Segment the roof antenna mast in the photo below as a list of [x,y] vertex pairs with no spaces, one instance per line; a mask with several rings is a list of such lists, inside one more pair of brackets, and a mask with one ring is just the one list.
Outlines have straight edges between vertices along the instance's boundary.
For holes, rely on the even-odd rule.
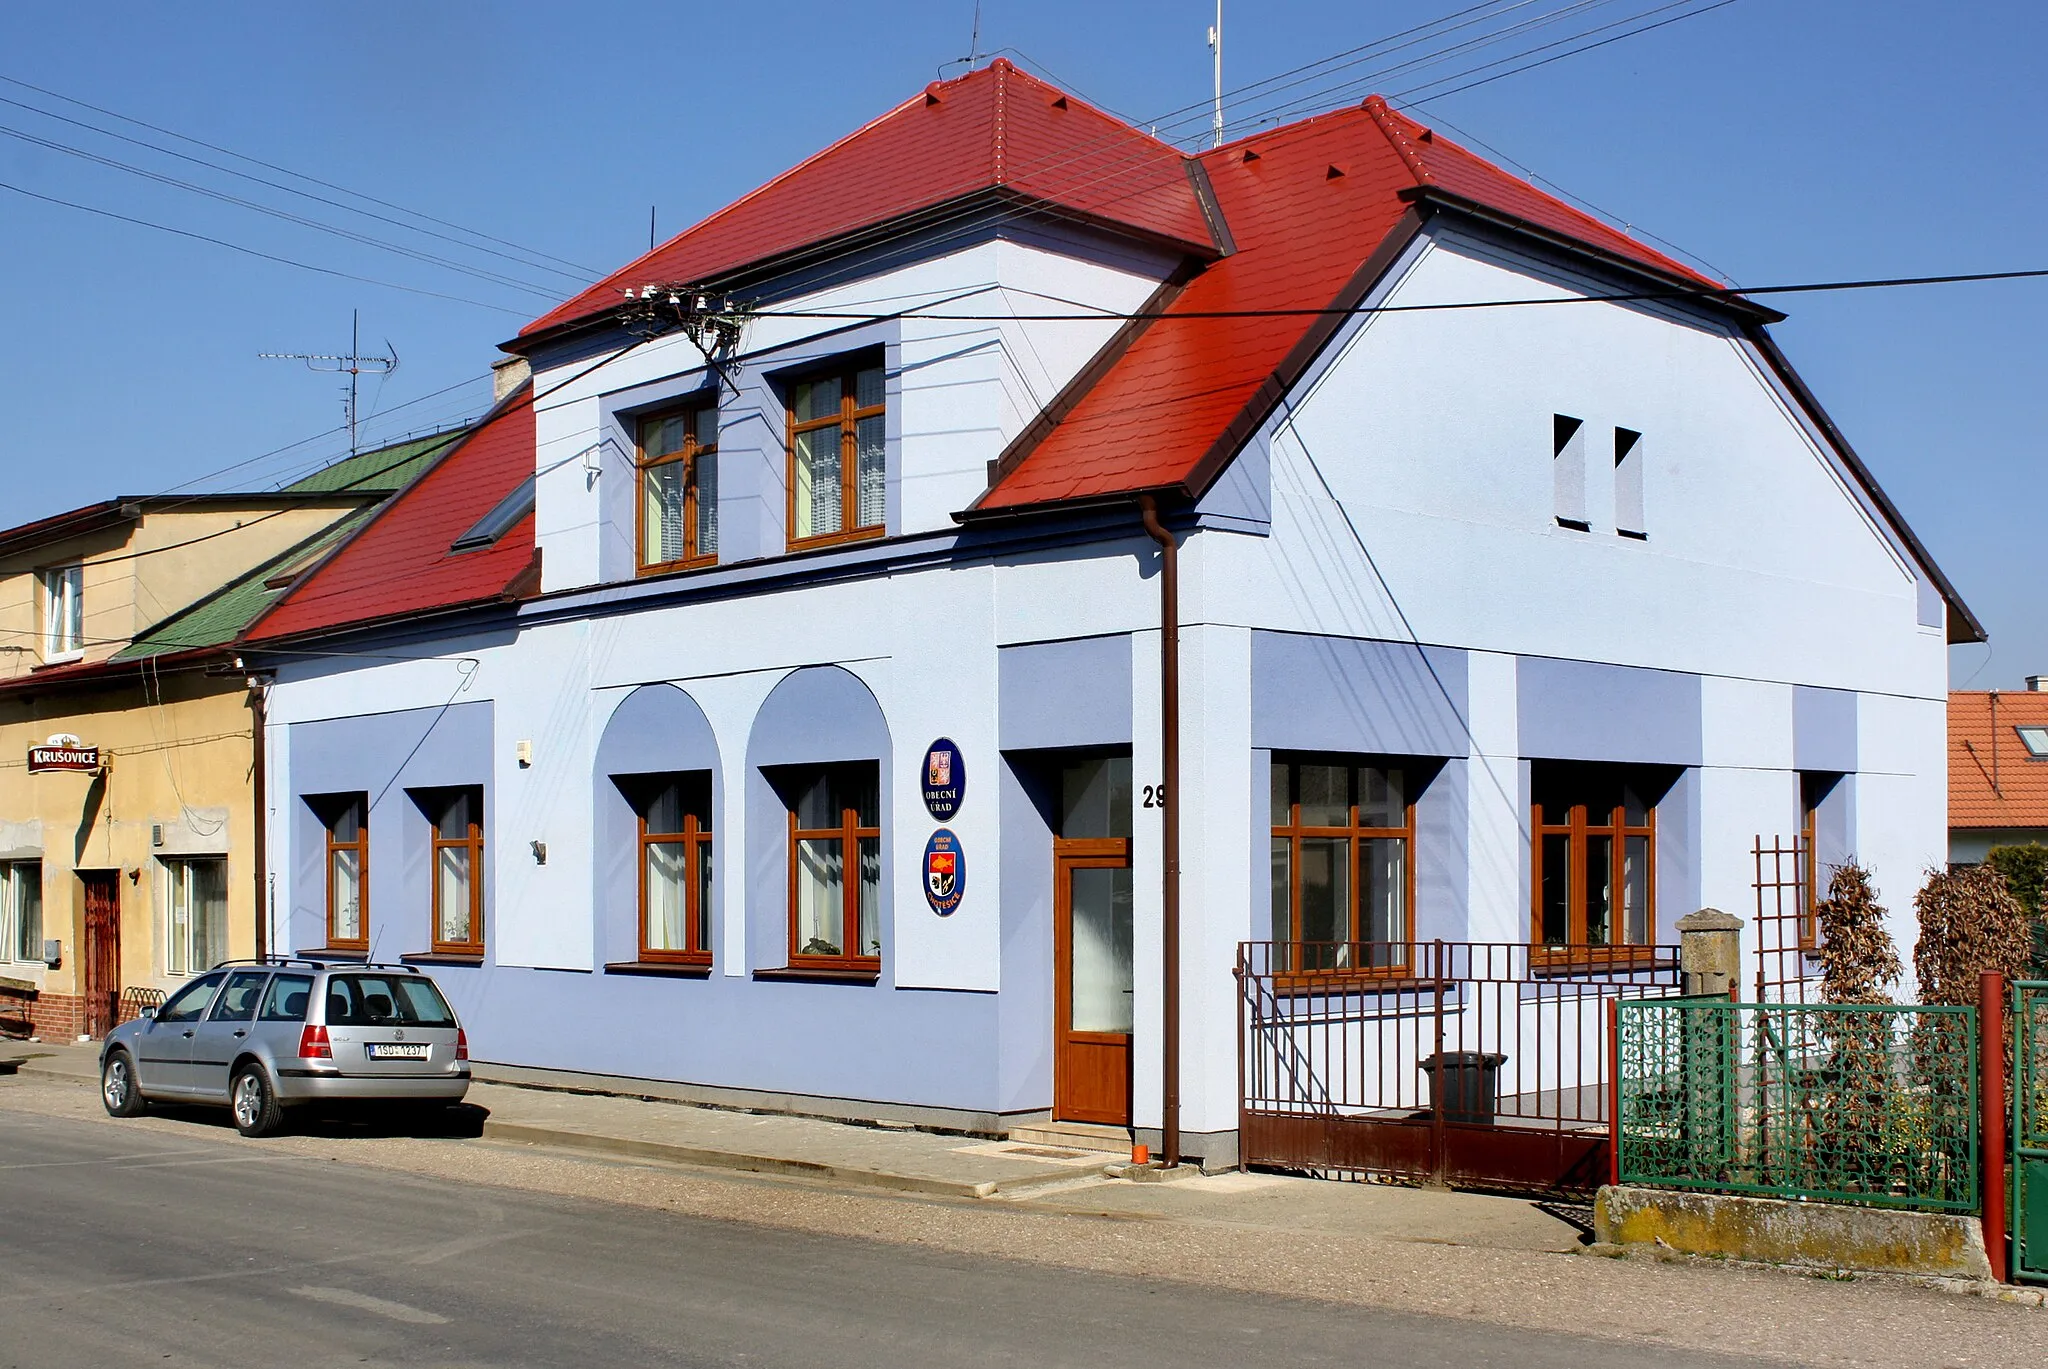
[[1215,22],[1208,30],[1208,44],[1212,52],[1213,62],[1213,146],[1220,147],[1224,141],[1223,78],[1223,0],[1217,0]]
[[979,32],[981,13],[981,5],[980,0],[976,0],[974,7],[969,52],[966,57],[966,61],[970,69],[979,56]]
[[350,456],[358,455],[358,379],[364,371],[381,375],[394,371],[400,363],[394,348],[387,339],[385,355],[365,356],[360,353],[359,332],[359,310],[352,310],[351,351],[348,355],[260,353],[258,358],[302,360],[312,371],[348,375],[348,382],[343,391]]

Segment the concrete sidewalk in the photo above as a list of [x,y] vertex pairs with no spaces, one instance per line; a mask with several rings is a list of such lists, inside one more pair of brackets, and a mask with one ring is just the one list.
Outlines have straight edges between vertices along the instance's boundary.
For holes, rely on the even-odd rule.
[[[472,1084],[466,1102],[484,1114],[477,1134],[490,1141],[584,1151],[625,1158],[817,1180],[844,1187],[967,1198],[1010,1197],[1102,1180],[1108,1156],[1095,1152],[840,1123],[782,1115],[745,1113],[693,1105],[479,1082]],[[0,1073],[14,1061],[22,1073],[61,1077],[92,1086],[97,1080],[97,1043],[0,1043]]]

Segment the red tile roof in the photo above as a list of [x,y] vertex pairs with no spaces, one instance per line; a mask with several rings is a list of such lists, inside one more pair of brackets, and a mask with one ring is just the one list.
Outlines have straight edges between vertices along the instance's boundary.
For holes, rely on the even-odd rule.
[[[1121,227],[1179,248],[1213,254],[1216,245],[1180,152],[997,58],[989,66],[928,89],[750,193],[530,324],[520,333],[523,338],[604,313],[622,303],[624,289],[650,283],[705,283],[720,276],[992,190],[1068,215]],[[947,215],[924,214],[921,222],[952,221]]]
[[1418,189],[1445,192],[1658,274],[1711,288],[1721,285],[1552,198],[1372,98],[1365,104],[1249,137],[1201,155],[1237,251],[1205,268],[1164,306],[1164,317],[1140,327],[1123,355],[1078,398],[1057,424],[1026,435],[1004,458],[998,484],[975,505],[976,512],[1110,497],[1173,487],[1196,495],[1277,402],[1286,381],[1282,363],[1306,360],[1336,326],[1332,316],[1201,317],[1219,311],[1321,310],[1349,305],[1371,282],[1364,269],[1400,223]]
[[[2015,729],[2021,726],[2048,728],[2048,693],[2028,691],[1956,691],[1949,694],[1948,725],[1949,827],[1954,828],[2048,828],[2048,759],[2033,759]],[[1996,724],[1993,720],[1993,698],[1996,702]]]
[[535,425],[530,384],[514,393],[468,437],[456,443],[336,552],[307,572],[280,601],[248,628],[243,639],[256,646],[333,629],[515,598],[537,557],[531,512],[496,542],[482,549],[453,554],[450,545],[535,473]]

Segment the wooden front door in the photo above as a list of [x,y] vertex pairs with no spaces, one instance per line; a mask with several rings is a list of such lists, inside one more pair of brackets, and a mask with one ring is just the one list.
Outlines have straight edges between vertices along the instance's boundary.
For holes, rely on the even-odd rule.
[[84,968],[86,1007],[85,1032],[99,1038],[115,1027],[120,988],[119,871],[79,871],[84,893]]
[[1055,842],[1055,1040],[1054,1115],[1059,1120],[1129,1125],[1131,1120],[1131,1033],[1133,1017],[1132,876],[1128,838],[1062,839]]

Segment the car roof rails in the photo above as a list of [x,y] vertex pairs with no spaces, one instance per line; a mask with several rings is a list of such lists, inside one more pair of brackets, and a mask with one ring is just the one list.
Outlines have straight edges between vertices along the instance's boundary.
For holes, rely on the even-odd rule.
[[298,965],[317,969],[323,967],[322,962],[304,957],[274,955],[254,957],[229,958],[217,962],[210,967],[209,971],[240,966],[257,966],[270,967]]

